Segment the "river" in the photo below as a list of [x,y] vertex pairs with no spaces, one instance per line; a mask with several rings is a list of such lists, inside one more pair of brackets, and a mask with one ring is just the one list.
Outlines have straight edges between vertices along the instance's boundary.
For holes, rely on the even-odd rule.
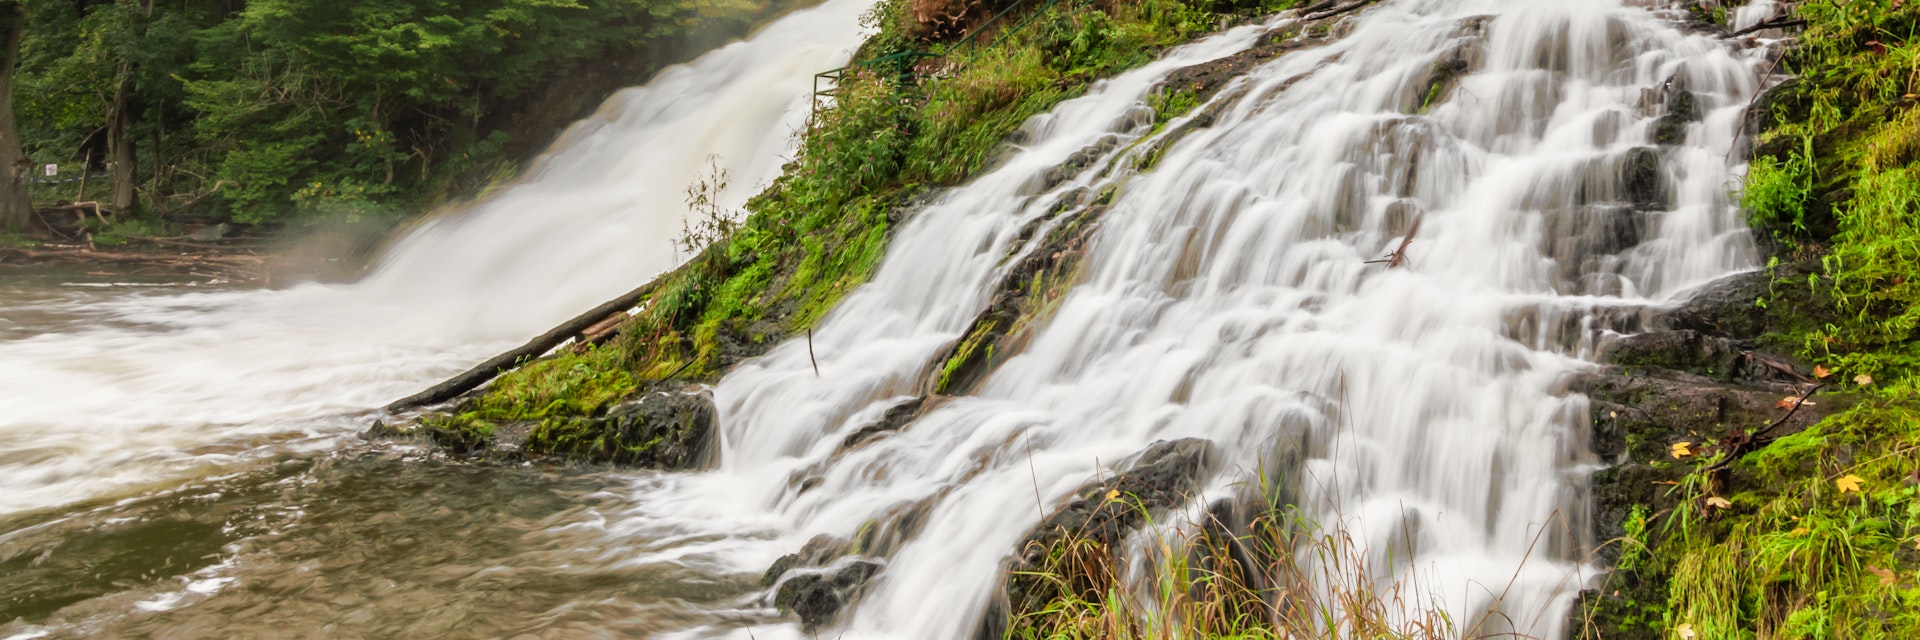
[[[811,74],[840,64],[858,43],[865,0],[830,0],[621,94],[572,130],[518,182],[401,237],[360,283],[256,290],[65,272],[10,279],[0,298],[0,637],[812,637],[773,609],[759,572],[815,537],[842,538],[922,512],[907,540],[870,558],[885,568],[836,625],[851,638],[968,638],[999,579],[1000,561],[1051,504],[1158,440],[1205,438],[1221,458],[1189,506],[1159,526],[1175,532],[1217,501],[1246,498],[1250,479],[1278,485],[1315,521],[1349,530],[1385,585],[1411,585],[1410,606],[1533,636],[1561,636],[1567,602],[1591,579],[1584,399],[1563,389],[1610,330],[1597,311],[1669,305],[1703,282],[1754,267],[1755,252],[1730,189],[1741,167],[1727,161],[1742,107],[1760,87],[1758,51],[1680,27],[1675,13],[1619,1],[1389,0],[1356,15],[1335,39],[1261,64],[1203,108],[1216,122],[1176,141],[1153,123],[1143,99],[1171,71],[1239,52],[1285,20],[1227,30],[1111,80],[1025,125],[1027,143],[993,170],[936,198],[902,225],[878,274],[821,322],[809,344],[783,344],[712,385],[723,427],[717,468],[686,474],[451,462],[428,450],[360,439],[382,404],[422,388],[674,265],[684,189],[712,159],[732,175],[734,204],[776,176],[811,101]],[[936,358],[986,305],[1009,263],[1065,211],[1083,211],[1108,192],[1082,274],[1048,322],[970,396],[943,400],[907,429],[849,449],[844,436],[918,393]],[[1650,145],[1673,94],[1685,90],[1697,108],[1673,139]],[[1425,92],[1436,65],[1458,57],[1470,70],[1437,96]],[[1404,268],[1371,264],[1419,227]],[[1152,169],[1136,155],[1165,143]]]

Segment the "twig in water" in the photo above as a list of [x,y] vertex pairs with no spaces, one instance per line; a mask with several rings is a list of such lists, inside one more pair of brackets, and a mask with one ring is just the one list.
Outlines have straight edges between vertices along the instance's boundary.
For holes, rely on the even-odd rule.
[[1778,20],[1782,16],[1777,16],[1769,20],[1776,20],[1778,21],[1764,21],[1738,31],[1731,33],[1728,37],[1738,37],[1762,30],[1774,28],[1784,28],[1807,25],[1807,21],[1802,19],[1794,19]]
[[[1744,137],[1751,144],[1751,136],[1742,136],[1745,130],[1754,105],[1760,97],[1769,90],[1764,88],[1756,91],[1742,111],[1740,119],[1736,123],[1734,144],[1723,157],[1723,162],[1730,162],[1732,153],[1738,148],[1740,140]],[[1761,84],[1765,83],[1766,79],[1771,76],[1787,55],[1783,51],[1780,56],[1773,59],[1766,71],[1761,74],[1760,79]]]
[[1395,250],[1382,259],[1367,261],[1363,264],[1376,264],[1383,263],[1387,264],[1389,269],[1396,268],[1404,265],[1407,261],[1406,252],[1418,231],[1424,215],[1416,217],[1408,230]]
[[1026,446],[1032,484],[1037,509],[1043,518],[1046,516],[1046,510],[1037,485],[1037,473],[1033,461],[1031,445],[1031,436],[1029,433],[1026,439]]
[[1314,21],[1321,20],[1349,12],[1373,3],[1377,0],[1358,0],[1348,4],[1334,8],[1318,13],[1305,16],[1303,20]]
[[809,356],[816,378],[820,377],[817,361],[815,357],[813,346],[813,333],[811,327],[807,331],[807,341]]

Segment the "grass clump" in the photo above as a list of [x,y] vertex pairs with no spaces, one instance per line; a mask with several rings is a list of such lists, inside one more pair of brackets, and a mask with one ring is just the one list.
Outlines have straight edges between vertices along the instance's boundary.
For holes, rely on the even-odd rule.
[[[1129,569],[1125,549],[1081,538],[1066,538],[1046,549],[1044,565],[1026,576],[1053,586],[1054,597],[1036,610],[1018,613],[1004,637],[1023,640],[1223,638],[1252,640],[1361,638],[1375,640],[1429,640],[1507,636],[1496,629],[1502,614],[1490,610],[1471,620],[1456,620],[1434,604],[1434,594],[1422,592],[1419,575],[1388,581],[1392,567],[1376,567],[1346,525],[1321,526],[1289,506],[1270,506],[1237,533],[1218,521],[1175,534],[1152,533],[1145,550],[1155,560],[1143,569]],[[1144,571],[1147,575],[1123,575],[1130,571]]]

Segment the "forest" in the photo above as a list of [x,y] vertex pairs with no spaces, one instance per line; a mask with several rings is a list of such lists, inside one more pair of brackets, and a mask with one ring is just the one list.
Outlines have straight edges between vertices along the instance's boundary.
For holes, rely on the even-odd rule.
[[330,217],[380,217],[430,206],[510,175],[564,125],[618,86],[638,83],[659,66],[698,52],[694,44],[737,36],[770,7],[766,0],[253,0],[22,0],[0,4],[6,23],[6,54],[0,78],[0,230],[25,230],[42,208],[40,225],[64,225],[76,205],[88,211],[86,231],[110,236],[166,235],[188,224],[230,223],[270,228]]

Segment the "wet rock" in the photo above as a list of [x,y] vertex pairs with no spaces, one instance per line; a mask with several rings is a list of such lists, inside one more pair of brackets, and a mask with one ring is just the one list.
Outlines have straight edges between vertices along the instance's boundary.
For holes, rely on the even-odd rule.
[[1603,350],[1600,360],[1606,363],[1632,367],[1651,367],[1679,371],[1726,380],[1747,374],[1748,364],[1745,354],[1748,350],[1736,341],[1689,330],[1668,330],[1647,332],[1622,338],[1610,344]]
[[1480,67],[1484,61],[1485,56],[1483,43],[1487,24],[1491,18],[1487,16],[1475,16],[1461,21],[1451,35],[1459,41],[1437,58],[1428,71],[1423,90],[1414,95],[1420,102],[1402,111],[1425,112],[1449,97],[1461,79]]
[[842,449],[852,449],[876,438],[882,434],[898,431],[922,415],[928,396],[919,396],[888,409],[878,421],[863,427],[843,439]]
[[814,536],[798,552],[778,558],[761,577],[762,586],[773,587],[775,605],[782,610],[794,612],[810,632],[819,627],[832,623],[840,611],[863,595],[866,586],[883,566],[876,558],[889,557],[922,529],[936,501],[930,498],[896,506],[877,519],[861,527],[851,540],[827,535]]
[[[1190,500],[1213,464],[1212,443],[1198,438],[1156,442],[1143,451],[1125,470],[1087,483],[1077,490],[1073,498],[1024,535],[1015,555],[1009,559],[1004,587],[994,598],[975,633],[975,639],[1007,637],[1009,625],[1023,625],[1029,616],[1063,595],[1076,594],[1096,600],[1104,598],[1113,574],[1096,569],[1113,559],[1110,552],[1150,518]],[[1013,637],[1022,637],[1017,628]]]
[[1670,94],[1666,104],[1666,112],[1669,117],[1677,118],[1684,122],[1700,121],[1701,116],[1696,103],[1696,99],[1693,93],[1684,89],[1675,88]]
[[[1612,366],[1602,371],[1574,378],[1571,389],[1588,395],[1592,412],[1591,450],[1604,459],[1624,466],[1668,462],[1671,443],[1684,440],[1697,443],[1718,442],[1731,433],[1768,425],[1786,412],[1775,405],[1792,390],[1781,384],[1733,384],[1683,372],[1663,371],[1634,371]],[[1829,402],[1805,407],[1770,435],[1784,435],[1802,430],[1833,409]]]
[[[1591,479],[1591,511],[1596,540],[1620,540],[1628,536],[1628,523],[1636,508],[1648,516],[1640,542],[1654,548],[1664,540],[1666,530],[1656,518],[1676,510],[1699,508],[1679,501],[1684,494],[1672,489],[1696,468],[1694,462],[1672,458],[1672,444],[1686,441],[1699,457],[1708,457],[1745,437],[1748,432],[1780,421],[1788,412],[1777,404],[1793,390],[1785,385],[1748,383],[1734,384],[1681,372],[1608,368],[1572,379],[1570,390],[1585,393],[1590,401],[1591,449],[1611,466],[1594,473]],[[1666,630],[1646,621],[1659,619],[1667,588],[1664,573],[1637,568],[1617,569],[1607,578],[1604,589],[1585,591],[1569,615],[1576,628],[1596,629],[1605,638],[1665,638]],[[1844,407],[1842,402],[1823,397],[1819,403],[1803,406],[1767,435],[1777,437],[1803,430]],[[1624,545],[1608,544],[1595,549],[1596,559],[1602,566],[1617,567]],[[1722,485],[1716,490],[1725,495],[1739,489]],[[1705,341],[1725,338],[1702,334]]]
[[1004,276],[987,308],[977,317],[959,341],[939,355],[929,386],[935,394],[962,395],[969,393],[1009,356],[1017,351],[1031,336],[1032,328],[1047,316],[1077,276],[1085,245],[1107,209],[1105,205],[1094,205],[1059,214],[1064,218]]
[[1647,212],[1620,206],[1590,206],[1548,211],[1544,216],[1544,227],[1540,243],[1542,253],[1554,259],[1561,277],[1569,282],[1578,281],[1585,276],[1606,272],[1611,263],[1607,258],[1620,254],[1640,244],[1652,222]]
[[1656,327],[1720,335],[1736,339],[1749,340],[1760,336],[1768,330],[1766,318],[1756,306],[1756,301],[1762,299],[1768,292],[1770,278],[1762,271],[1751,271],[1722,278],[1698,289],[1686,302],[1671,310],[1657,314],[1652,322]]
[[559,455],[587,460],[659,469],[694,469],[704,464],[716,424],[716,410],[710,393],[699,385],[664,381],[635,399],[613,406],[601,416],[551,419],[534,428],[524,445],[529,452]]
[[1637,207],[1649,210],[1664,209],[1668,198],[1660,154],[1655,148],[1640,147],[1629,151],[1620,163],[1619,178],[1623,197],[1629,203]]
[[775,584],[790,571],[798,568],[821,567],[847,554],[853,546],[851,541],[822,534],[809,539],[798,552],[783,556],[775,561],[763,575],[761,583],[765,586],[771,586]]
[[1687,119],[1672,115],[1660,117],[1654,124],[1651,137],[1651,143],[1662,146],[1672,146],[1681,144],[1685,142],[1690,124]]
[[[1781,122],[1806,122],[1812,107],[1812,101],[1801,92],[1802,82],[1800,78],[1789,78],[1763,91],[1754,100],[1743,122],[1744,128],[1741,134],[1751,140]],[[1756,155],[1771,155],[1784,157],[1788,152],[1796,151],[1801,143],[1797,136],[1779,136],[1754,150]]]
[[833,570],[795,575],[780,583],[774,603],[781,611],[791,611],[797,615],[809,634],[823,625],[831,623],[843,607],[856,599],[882,567],[878,562],[855,560],[844,564]]

